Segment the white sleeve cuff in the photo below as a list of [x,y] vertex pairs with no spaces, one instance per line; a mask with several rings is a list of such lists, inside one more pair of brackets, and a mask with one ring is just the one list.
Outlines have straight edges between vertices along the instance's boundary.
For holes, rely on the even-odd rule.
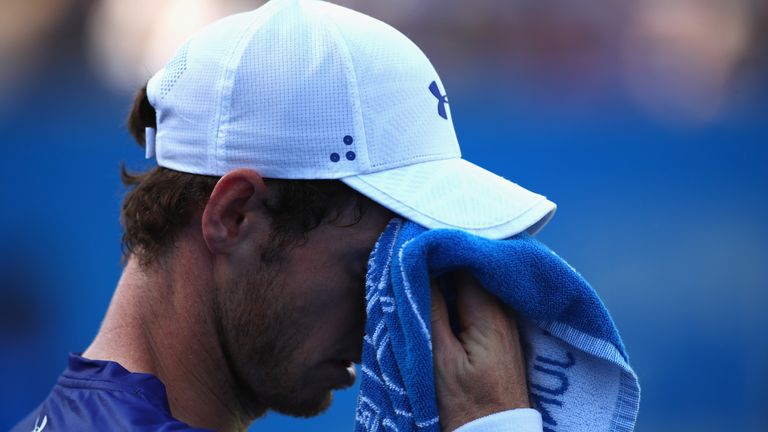
[[457,428],[453,432],[542,432],[543,428],[542,419],[540,414],[537,410],[530,408],[519,408],[500,412],[476,419]]

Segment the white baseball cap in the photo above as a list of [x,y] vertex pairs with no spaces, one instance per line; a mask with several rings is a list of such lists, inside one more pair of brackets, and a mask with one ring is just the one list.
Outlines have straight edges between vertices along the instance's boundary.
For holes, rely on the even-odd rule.
[[364,195],[404,217],[429,228],[456,228],[497,240],[525,231],[536,233],[552,216],[557,206],[545,198],[461,158],[445,88],[430,61],[416,45],[396,29],[367,15],[330,3],[313,0],[272,0],[255,10],[222,18],[202,29],[182,45],[168,64],[150,79],[146,93],[157,114],[157,128],[147,131],[147,157],[155,156],[160,166],[187,173],[221,176],[237,168],[249,167],[267,178],[298,179],[338,179]]

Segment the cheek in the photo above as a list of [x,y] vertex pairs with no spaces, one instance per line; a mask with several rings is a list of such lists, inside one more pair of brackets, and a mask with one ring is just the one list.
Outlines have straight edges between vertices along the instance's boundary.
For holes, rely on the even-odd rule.
[[326,289],[317,291],[306,301],[296,325],[301,328],[300,335],[305,345],[305,355],[318,361],[322,357],[335,357],[341,355],[346,355],[356,347],[362,341],[365,319],[365,307],[363,289],[358,288],[354,290],[344,289]]
[[308,363],[316,363],[328,358],[346,355],[362,342],[365,319],[365,274],[355,269],[351,269],[349,257],[339,257],[332,254],[315,254],[311,257],[307,256],[295,257],[284,273],[283,289],[290,293],[291,304],[287,306],[292,316],[291,324],[301,343],[300,357],[304,357]]
[[364,309],[365,297],[365,275],[351,275],[348,268],[335,268],[325,267],[326,271],[313,273],[305,282],[302,295],[305,299],[305,305],[307,313],[318,318],[334,321],[343,321],[356,316]]
[[335,287],[332,291],[328,293],[326,304],[328,312],[328,319],[344,324],[348,326],[365,321],[365,293],[364,280],[360,282],[347,280],[342,285]]
[[351,295],[344,293],[318,294],[318,298],[305,308],[300,315],[301,324],[313,338],[322,339],[335,338],[346,332],[350,331],[357,325],[364,322],[365,314],[364,298],[361,294]]

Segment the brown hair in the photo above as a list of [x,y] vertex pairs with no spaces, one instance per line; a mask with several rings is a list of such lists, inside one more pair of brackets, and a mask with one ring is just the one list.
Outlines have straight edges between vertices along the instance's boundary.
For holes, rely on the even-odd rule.
[[[122,205],[120,220],[124,230],[122,240],[124,263],[131,253],[138,258],[140,265],[146,266],[164,259],[172,249],[180,233],[204,207],[219,177],[185,173],[162,167],[156,167],[144,173],[130,173],[123,162],[121,169],[121,178],[124,185],[129,188]],[[266,186],[275,191],[272,198],[264,203],[272,222],[270,246],[261,256],[264,261],[275,261],[286,248],[306,241],[308,232],[315,228],[328,216],[332,214],[331,223],[338,217],[342,208],[350,203],[354,204],[355,218],[353,224],[359,221],[369,200],[338,180],[292,180],[265,178]],[[137,94],[128,121],[128,129],[141,147],[145,146],[145,127],[156,127],[156,114],[147,97],[145,85]]]

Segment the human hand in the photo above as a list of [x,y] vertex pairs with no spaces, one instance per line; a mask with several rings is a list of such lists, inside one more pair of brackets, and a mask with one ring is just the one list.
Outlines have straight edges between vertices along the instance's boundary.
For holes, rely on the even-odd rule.
[[450,275],[457,291],[457,306],[461,331],[456,337],[450,327],[447,305],[433,278],[431,290],[431,313],[433,356],[438,407],[443,431],[451,431],[475,419],[498,412],[518,408],[529,408],[529,404],[524,360],[515,318],[509,309],[495,297],[483,289],[469,272],[461,270]]

